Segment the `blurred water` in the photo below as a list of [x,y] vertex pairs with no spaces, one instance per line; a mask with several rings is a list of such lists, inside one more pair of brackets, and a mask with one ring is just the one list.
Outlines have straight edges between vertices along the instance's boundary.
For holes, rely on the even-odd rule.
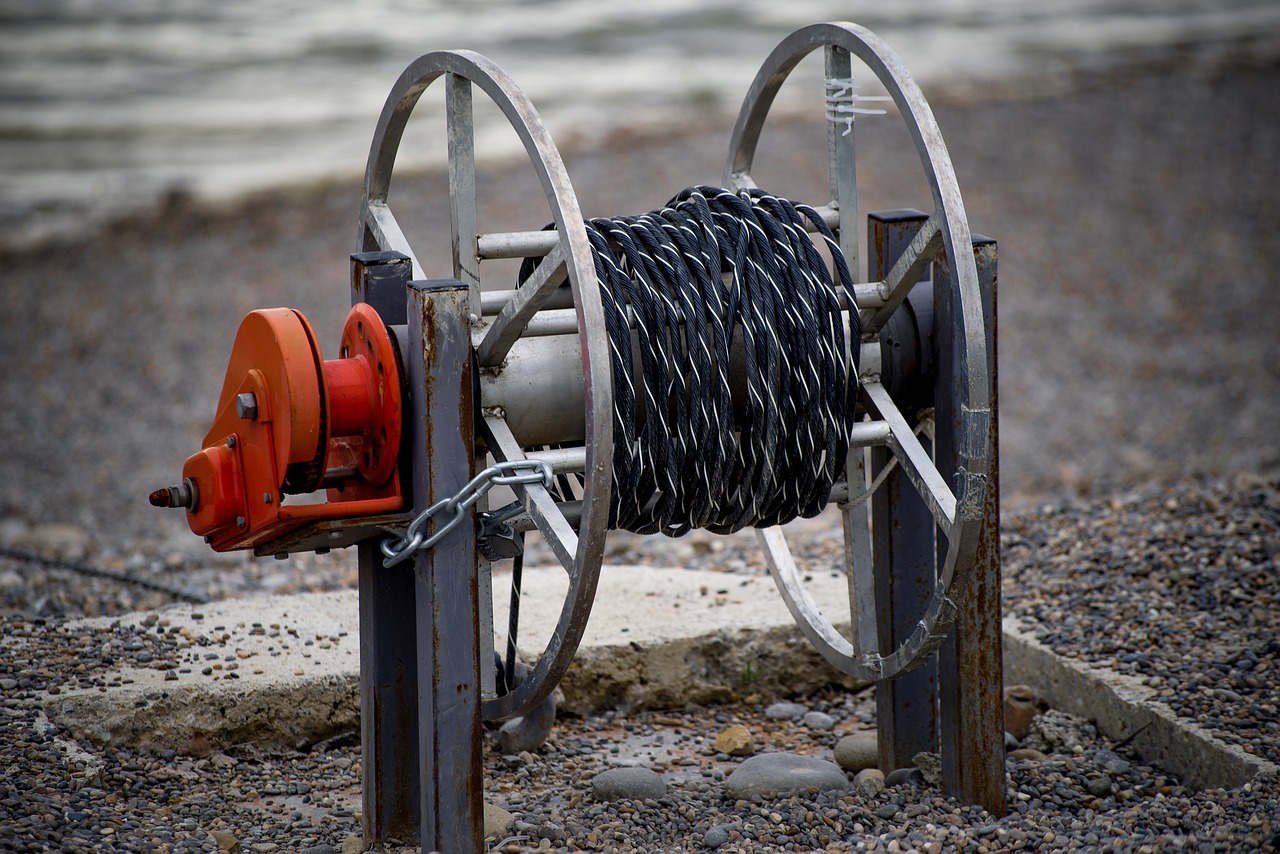
[[[697,120],[709,111],[734,111],[761,60],[787,31],[817,20],[853,20],[871,28],[897,50],[926,87],[1058,75],[1072,67],[1160,50],[1212,50],[1273,53],[1280,36],[1280,2],[1269,0],[869,0],[655,0],[635,6],[580,0],[112,0],[0,0],[0,242],[10,245],[149,205],[170,191],[224,199],[261,187],[361,173],[374,123],[390,86],[407,63],[426,50],[465,47],[489,55],[529,93],[556,138],[590,138],[627,125]],[[404,152],[401,165],[424,165],[433,155]],[[438,109],[439,96],[429,94],[420,109]],[[481,146],[493,135],[480,127]]]

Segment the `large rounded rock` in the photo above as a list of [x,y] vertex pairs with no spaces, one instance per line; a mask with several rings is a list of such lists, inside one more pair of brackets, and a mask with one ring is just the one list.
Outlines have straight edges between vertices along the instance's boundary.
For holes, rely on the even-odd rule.
[[838,741],[834,750],[835,760],[840,767],[850,771],[856,772],[869,768],[875,768],[879,766],[878,739],[876,732],[872,731],[868,732],[864,731],[845,736]]
[[666,784],[658,773],[646,768],[634,767],[612,768],[597,775],[592,782],[592,790],[596,798],[606,801],[614,801],[622,799],[633,799],[660,798],[666,794]]
[[848,779],[838,766],[831,762],[814,757],[785,753],[771,753],[754,756],[746,760],[730,774],[725,784],[728,795],[735,799],[749,799],[753,797],[785,793],[814,788],[820,791],[843,791],[848,789]]

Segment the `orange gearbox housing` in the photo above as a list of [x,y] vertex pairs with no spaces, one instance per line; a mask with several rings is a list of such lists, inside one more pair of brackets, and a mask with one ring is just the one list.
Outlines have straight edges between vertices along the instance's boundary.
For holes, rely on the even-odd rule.
[[[256,548],[314,522],[395,512],[404,506],[398,461],[402,423],[401,373],[394,344],[387,328],[371,306],[358,303],[345,321],[338,359],[324,361],[314,331],[300,311],[284,308],[256,310],[245,317],[237,333],[213,424],[202,442],[202,450],[188,458],[183,468],[183,501],[191,531],[205,537],[216,551]],[[308,502],[285,497],[309,495],[325,489]]]

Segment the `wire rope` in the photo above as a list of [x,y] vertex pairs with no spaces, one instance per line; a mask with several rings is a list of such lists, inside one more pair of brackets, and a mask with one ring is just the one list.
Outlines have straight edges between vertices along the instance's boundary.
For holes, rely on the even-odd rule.
[[[853,422],[861,330],[850,273],[833,234],[815,210],[755,188],[738,192],[698,185],[682,191],[662,208],[642,215],[591,219],[585,222],[603,302],[612,369],[614,446],[610,528],[678,536],[696,527],[725,534],[748,526],[768,527],[820,512],[845,464]],[[519,276],[523,283],[542,259],[526,259]],[[849,337],[840,305],[839,290],[847,295]],[[831,265],[817,246],[810,230],[825,244]]]

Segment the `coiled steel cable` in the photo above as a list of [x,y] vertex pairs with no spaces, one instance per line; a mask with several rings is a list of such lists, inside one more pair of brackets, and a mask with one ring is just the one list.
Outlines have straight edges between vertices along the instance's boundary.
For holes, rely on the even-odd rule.
[[[748,526],[767,527],[820,512],[846,459],[853,421],[861,325],[854,302],[850,271],[832,234],[815,210],[757,189],[734,191],[700,185],[684,190],[661,209],[643,215],[591,219],[586,224],[605,310],[614,388],[614,447],[610,528],[678,536],[696,527],[725,534]],[[736,413],[730,368],[740,351],[745,381]],[[851,340],[847,347],[837,287],[847,294]],[[827,246],[836,276],[806,230],[806,221]],[[542,259],[526,259],[519,276],[522,283]]]

